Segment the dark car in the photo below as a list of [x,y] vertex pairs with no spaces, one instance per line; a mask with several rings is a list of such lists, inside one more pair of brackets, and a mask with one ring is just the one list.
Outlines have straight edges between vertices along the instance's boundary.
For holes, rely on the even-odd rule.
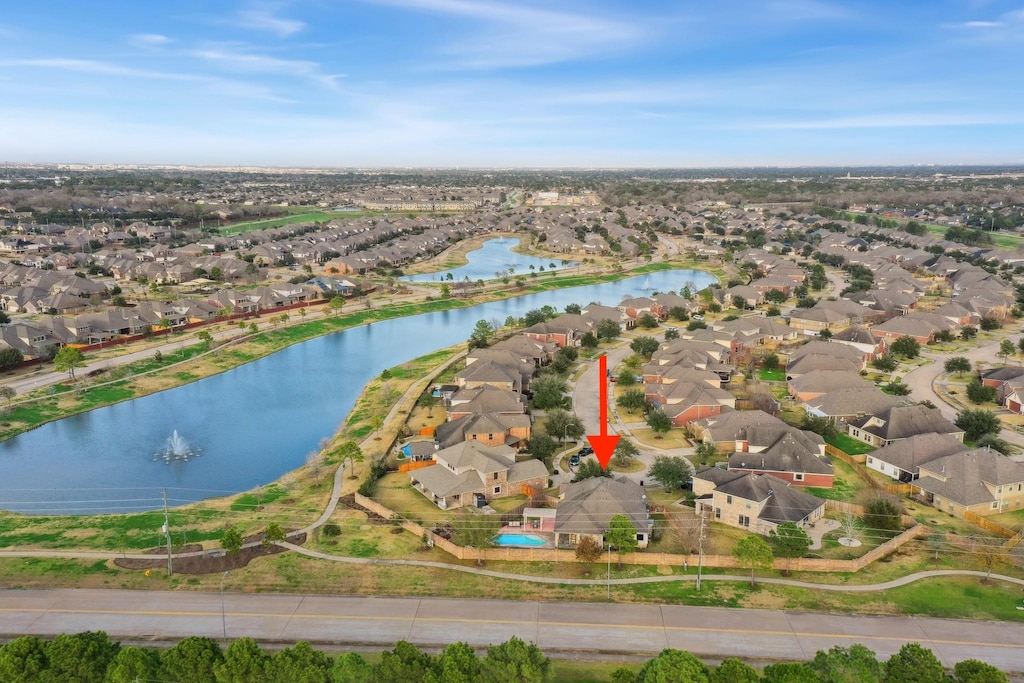
[[583,446],[579,452],[578,456],[585,456],[592,455],[594,452],[593,448],[589,446]]
[[570,457],[570,466],[578,466],[580,462],[580,456],[577,454],[575,454]]

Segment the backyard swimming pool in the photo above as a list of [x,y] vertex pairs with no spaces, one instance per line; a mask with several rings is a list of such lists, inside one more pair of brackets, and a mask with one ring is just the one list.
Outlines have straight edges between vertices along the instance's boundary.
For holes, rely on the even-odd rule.
[[538,547],[548,545],[548,541],[542,537],[534,534],[508,533],[504,533],[496,536],[495,543],[500,546],[525,547]]

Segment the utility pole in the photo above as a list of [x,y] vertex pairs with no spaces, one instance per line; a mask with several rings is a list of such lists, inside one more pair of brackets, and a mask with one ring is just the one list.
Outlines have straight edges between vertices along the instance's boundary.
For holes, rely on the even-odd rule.
[[169,523],[169,517],[167,503],[167,496],[166,487],[163,490],[163,499],[165,516],[165,520],[162,531],[164,532],[167,544],[167,572],[169,578],[172,574],[172,560],[171,537]]
[[607,573],[607,596],[610,601],[610,571],[611,549],[611,544],[609,541],[608,546]]
[[701,505],[700,520],[699,545],[698,567],[696,585],[696,590],[700,592],[701,582],[701,578],[703,555],[703,544],[705,537],[705,524],[704,507]]

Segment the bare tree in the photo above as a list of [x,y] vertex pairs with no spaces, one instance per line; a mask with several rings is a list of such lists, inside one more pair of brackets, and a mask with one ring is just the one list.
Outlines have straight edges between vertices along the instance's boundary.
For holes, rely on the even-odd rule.
[[314,477],[315,481],[315,486],[319,488],[320,481],[320,477],[323,467],[323,463],[322,452],[314,450],[307,454],[306,463]]

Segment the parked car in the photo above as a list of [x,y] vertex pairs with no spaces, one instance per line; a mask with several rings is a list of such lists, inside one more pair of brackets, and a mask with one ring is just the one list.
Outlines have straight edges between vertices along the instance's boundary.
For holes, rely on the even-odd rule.
[[[593,448],[589,446],[585,446],[581,448],[577,456],[583,457],[594,454]],[[572,457],[577,457],[576,455]]]
[[578,466],[580,462],[580,456],[577,454],[575,454],[570,457],[570,461],[569,462],[570,466]]

